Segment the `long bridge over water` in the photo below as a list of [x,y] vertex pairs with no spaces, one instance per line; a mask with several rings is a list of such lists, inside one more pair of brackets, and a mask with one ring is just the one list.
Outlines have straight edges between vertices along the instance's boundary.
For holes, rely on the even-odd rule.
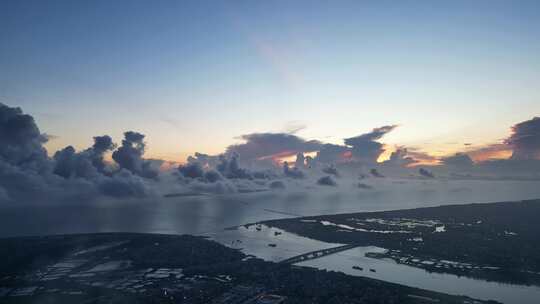
[[355,244],[349,244],[325,249],[323,249],[314,251],[306,253],[286,259],[278,262],[284,264],[293,264],[301,262],[315,259],[339,252],[351,249],[360,246]]

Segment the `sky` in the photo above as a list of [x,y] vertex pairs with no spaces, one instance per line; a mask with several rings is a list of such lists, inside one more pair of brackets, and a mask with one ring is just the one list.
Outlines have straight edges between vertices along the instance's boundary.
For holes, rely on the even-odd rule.
[[288,132],[298,130],[295,134],[304,138],[339,144],[349,138],[385,125],[399,125],[383,139],[387,145],[403,145],[437,156],[450,155],[464,149],[480,148],[507,138],[513,125],[540,115],[540,2],[534,1],[153,1],[5,1],[0,1],[0,102],[32,114],[42,131],[51,137],[46,146],[50,154],[68,145],[80,150],[92,145],[94,136],[108,134],[119,142],[125,131],[132,130],[146,134],[146,157],[180,161],[197,151],[213,154],[222,153],[229,145],[241,142],[240,135],[261,132]]

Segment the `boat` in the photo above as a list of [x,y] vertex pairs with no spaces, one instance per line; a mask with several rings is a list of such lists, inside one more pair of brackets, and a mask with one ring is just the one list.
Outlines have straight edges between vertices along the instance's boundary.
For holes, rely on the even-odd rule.
[[358,266],[352,266],[353,269],[363,271],[363,268]]

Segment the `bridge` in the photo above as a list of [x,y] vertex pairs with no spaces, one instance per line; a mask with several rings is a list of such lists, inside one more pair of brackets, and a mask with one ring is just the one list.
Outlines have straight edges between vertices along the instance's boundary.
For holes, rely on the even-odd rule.
[[319,258],[339,252],[351,249],[360,246],[355,244],[349,244],[325,249],[323,249],[314,251],[306,253],[286,259],[279,262],[279,263],[284,264],[293,264],[301,262],[315,259]]

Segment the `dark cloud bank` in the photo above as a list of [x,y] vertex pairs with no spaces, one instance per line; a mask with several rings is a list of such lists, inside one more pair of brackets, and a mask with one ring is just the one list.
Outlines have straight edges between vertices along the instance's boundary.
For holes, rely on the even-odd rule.
[[[109,135],[95,136],[93,146],[78,152],[70,145],[49,157],[43,146],[49,137],[41,133],[32,116],[26,114],[20,109],[0,104],[0,201],[7,202],[56,201],[83,201],[105,196],[118,198],[154,196],[156,188],[163,189],[165,185],[181,193],[228,193],[283,190],[339,187],[347,184],[358,191],[366,191],[373,188],[370,184],[369,179],[382,181],[391,177],[432,179],[453,178],[506,178],[520,175],[529,178],[540,178],[540,117],[514,125],[510,136],[499,145],[505,145],[514,152],[509,160],[498,160],[475,163],[465,152],[441,159],[439,166],[410,167],[418,162],[418,152],[410,152],[404,147],[399,147],[391,154],[390,159],[382,163],[376,161],[386,149],[379,140],[398,126],[394,125],[383,126],[361,135],[344,139],[343,144],[328,144],[315,140],[306,140],[290,133],[255,133],[242,136],[243,143],[230,145],[222,155],[210,155],[199,153],[189,157],[186,163],[173,170],[160,172],[159,168],[161,161],[145,159],[145,135],[129,130],[118,146]],[[284,157],[296,157],[295,162],[285,162],[279,165],[274,160]],[[359,184],[358,178],[369,180]]]
[[[0,103],[0,200],[22,202],[39,199],[56,200],[67,199],[86,200],[102,195],[117,197],[142,197],[150,193],[143,179],[147,177],[147,172],[138,168],[147,168],[141,158],[142,154],[140,148],[144,149],[143,136],[138,133],[138,145],[135,150],[124,151],[123,156],[128,158],[130,152],[135,154],[130,157],[131,162],[127,167],[128,162],[113,166],[104,162],[104,153],[114,150],[115,146],[109,136],[95,136],[93,146],[81,152],[76,152],[74,148],[69,146],[55,153],[53,157],[49,158],[43,144],[47,142],[47,137],[41,133],[32,116],[23,113],[20,108],[12,108]],[[129,141],[134,132],[126,132],[126,140]],[[120,152],[124,145],[114,153]]]
[[512,135],[504,142],[512,147],[513,152],[512,159],[523,160],[540,159],[540,117],[534,117],[533,119],[519,123],[512,127]]

